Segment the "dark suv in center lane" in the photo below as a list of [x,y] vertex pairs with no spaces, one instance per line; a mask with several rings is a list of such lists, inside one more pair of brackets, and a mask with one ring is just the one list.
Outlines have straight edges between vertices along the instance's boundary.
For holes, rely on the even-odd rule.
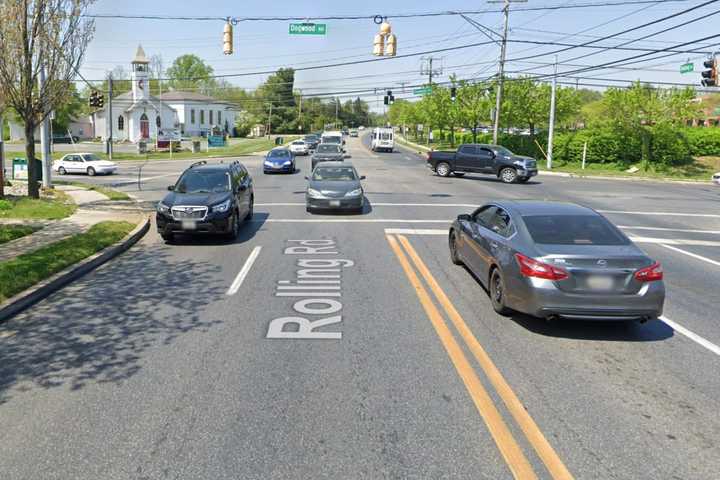
[[158,231],[165,241],[171,242],[176,234],[221,234],[231,239],[238,237],[241,222],[250,220],[253,214],[254,196],[253,181],[246,168],[238,161],[208,165],[205,160],[193,164],[183,173],[174,186],[167,187],[170,191],[158,205],[156,218]]

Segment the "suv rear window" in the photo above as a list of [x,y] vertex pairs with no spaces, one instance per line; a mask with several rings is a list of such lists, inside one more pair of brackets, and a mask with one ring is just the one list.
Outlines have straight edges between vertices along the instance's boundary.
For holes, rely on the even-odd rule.
[[630,242],[618,229],[600,215],[534,215],[522,217],[532,238],[536,243],[543,244],[570,245],[626,245]]

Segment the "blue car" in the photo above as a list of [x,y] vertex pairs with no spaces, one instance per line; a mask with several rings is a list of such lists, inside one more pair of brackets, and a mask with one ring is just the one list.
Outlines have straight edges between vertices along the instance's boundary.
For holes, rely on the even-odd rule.
[[265,174],[277,172],[293,173],[296,171],[295,154],[286,148],[276,148],[267,153],[263,166],[263,170]]

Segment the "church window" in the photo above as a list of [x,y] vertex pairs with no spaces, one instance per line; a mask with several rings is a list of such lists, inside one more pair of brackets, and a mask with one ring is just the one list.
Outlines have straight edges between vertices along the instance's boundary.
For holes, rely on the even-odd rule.
[[213,115],[214,113],[211,109],[209,112],[209,123],[212,125],[214,123],[213,120]]
[[122,131],[123,129],[124,131],[124,118],[121,114],[118,118],[118,130]]
[[193,109],[191,109],[191,124],[195,124],[195,110]]
[[217,114],[217,122],[219,126],[222,122],[221,117],[221,111],[218,111]]
[[204,110],[200,110],[200,125],[205,124],[205,114],[204,116],[205,111]]
[[158,115],[156,118],[156,122],[157,128],[161,128],[161,117]]

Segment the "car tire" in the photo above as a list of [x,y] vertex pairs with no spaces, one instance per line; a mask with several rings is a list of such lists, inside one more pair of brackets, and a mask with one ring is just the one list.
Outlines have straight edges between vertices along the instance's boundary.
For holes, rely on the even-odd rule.
[[498,268],[493,268],[490,274],[490,279],[488,285],[490,298],[493,309],[499,314],[504,316],[508,315],[511,311],[505,304],[505,292],[504,281]]
[[444,177],[448,177],[452,172],[448,163],[444,162],[440,162],[436,167],[436,172],[439,176]]
[[165,242],[169,244],[173,242],[174,238],[174,237],[173,233],[160,233],[161,237]]
[[498,175],[502,182],[508,184],[516,183],[518,178],[517,172],[514,168],[510,167],[506,167],[501,169]]
[[463,172],[453,172],[453,175],[458,177],[462,177],[466,174]]
[[250,199],[249,209],[247,214],[244,218],[245,223],[246,222],[250,221],[253,217],[254,213],[254,198],[252,195]]
[[224,236],[229,240],[233,240],[237,238],[239,234],[239,215],[236,210],[230,218],[231,226],[229,232]]
[[312,213],[312,209],[308,206],[306,206],[306,212],[308,213]]
[[87,170],[87,175],[90,176],[95,176],[96,172],[94,168],[92,167],[88,167]]
[[61,175],[66,175],[67,173],[66,169],[63,167],[59,167],[58,170],[58,174]]
[[452,263],[456,265],[463,265],[463,261],[460,258],[457,252],[457,233],[453,229],[450,234],[449,242],[450,256]]

